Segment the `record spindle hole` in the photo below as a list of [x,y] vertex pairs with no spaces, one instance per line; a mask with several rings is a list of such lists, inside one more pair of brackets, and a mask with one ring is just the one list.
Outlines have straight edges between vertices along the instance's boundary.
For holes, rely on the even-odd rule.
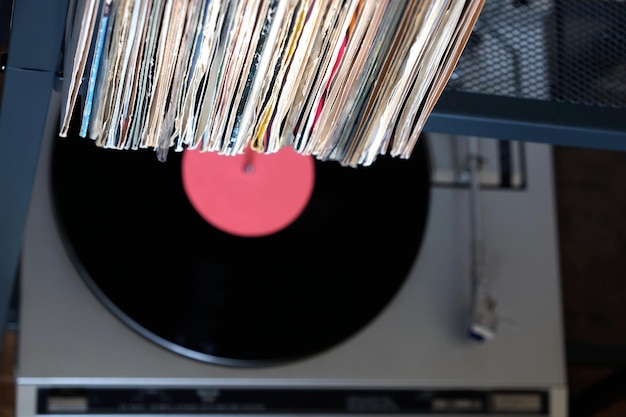
[[256,153],[251,147],[247,147],[245,152],[245,156],[244,171],[247,174],[252,174],[254,170],[255,154]]

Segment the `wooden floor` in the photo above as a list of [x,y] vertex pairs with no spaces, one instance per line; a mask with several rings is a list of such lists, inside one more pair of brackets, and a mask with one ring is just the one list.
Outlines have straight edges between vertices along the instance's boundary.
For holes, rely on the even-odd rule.
[[[568,342],[591,345],[626,346],[626,153],[565,147],[558,147],[554,152],[556,191],[558,214],[565,334]],[[601,368],[569,365],[568,372],[570,390],[573,395],[616,370],[612,368]],[[626,417],[626,400],[622,400],[594,415],[600,417]],[[626,399],[626,385],[622,395]]]
[[[555,148],[555,177],[557,193],[565,333],[568,342],[608,344],[626,346],[626,153],[568,148]],[[4,336],[0,359],[0,417],[14,417],[14,405],[13,365],[15,361],[16,333],[10,332]],[[575,394],[611,373],[615,369],[608,367],[568,366],[568,382],[571,393]],[[626,401],[620,401],[594,415],[598,417],[626,417]]]
[[14,366],[16,354],[16,342],[17,336],[15,332],[6,332],[3,339],[0,354],[0,417],[11,417],[15,416],[14,407],[15,388],[14,381]]

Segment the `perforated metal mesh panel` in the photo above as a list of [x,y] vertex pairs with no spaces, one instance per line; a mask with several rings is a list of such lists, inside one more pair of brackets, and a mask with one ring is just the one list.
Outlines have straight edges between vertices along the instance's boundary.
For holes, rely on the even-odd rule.
[[484,8],[448,87],[452,90],[512,97],[616,107],[626,107],[626,2],[622,0],[487,0]]

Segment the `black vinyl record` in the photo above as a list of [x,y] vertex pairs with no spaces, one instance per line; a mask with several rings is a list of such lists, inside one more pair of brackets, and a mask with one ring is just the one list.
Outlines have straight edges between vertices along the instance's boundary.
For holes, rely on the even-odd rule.
[[54,145],[51,180],[57,219],[67,247],[83,279],[103,303],[126,324],[157,344],[190,358],[223,365],[260,366],[306,357],[323,351],[350,338],[384,310],[401,287],[417,259],[428,214],[430,177],[426,144],[421,139],[409,160],[380,156],[371,167],[346,168],[334,162],[315,162],[315,185],[309,203],[295,222],[278,232],[265,237],[245,238],[230,235],[211,226],[193,209],[182,186],[180,154],[171,152],[165,163],[158,162],[153,151],[116,151],[97,148],[92,141],[78,138],[58,139]]

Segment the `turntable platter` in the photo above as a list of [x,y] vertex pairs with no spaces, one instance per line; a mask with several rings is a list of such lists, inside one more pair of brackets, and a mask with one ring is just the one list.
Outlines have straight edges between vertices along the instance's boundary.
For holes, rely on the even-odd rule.
[[124,152],[100,149],[86,139],[56,140],[52,162],[52,185],[57,221],[79,272],[96,295],[119,319],[153,342],[185,356],[210,363],[241,366],[260,366],[305,357],[322,351],[348,339],[374,319],[397,293],[417,258],[428,213],[429,187],[429,167],[425,141],[421,140],[409,160],[381,157],[370,167],[346,168],[336,163],[315,161],[315,181],[308,204],[294,221],[277,232],[258,237],[234,236],[211,225],[197,212],[186,193],[181,172],[182,154],[172,153],[164,164],[157,161],[152,151]]

